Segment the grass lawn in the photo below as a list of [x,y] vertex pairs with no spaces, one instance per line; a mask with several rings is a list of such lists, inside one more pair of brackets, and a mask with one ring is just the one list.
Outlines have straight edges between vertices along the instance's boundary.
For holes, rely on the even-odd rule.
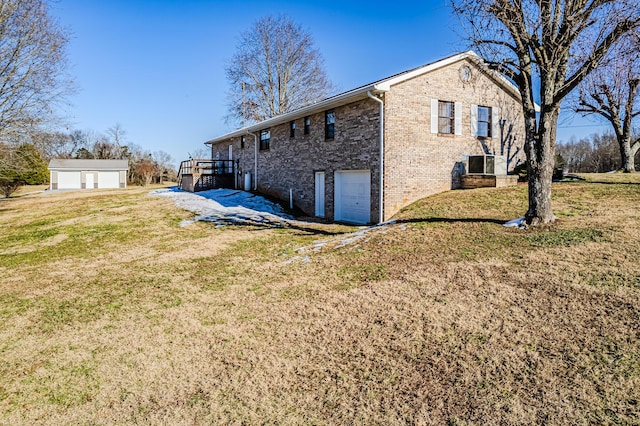
[[553,184],[553,201],[558,223],[526,231],[500,226],[526,211],[526,186],[448,192],[419,201],[398,214],[396,223],[354,234],[355,228],[336,225],[312,225],[279,229],[252,227],[219,227],[199,222],[181,228],[180,223],[194,216],[144,189],[32,193],[0,201],[0,424],[476,424],[638,424],[640,416],[640,175],[589,175],[586,182]]

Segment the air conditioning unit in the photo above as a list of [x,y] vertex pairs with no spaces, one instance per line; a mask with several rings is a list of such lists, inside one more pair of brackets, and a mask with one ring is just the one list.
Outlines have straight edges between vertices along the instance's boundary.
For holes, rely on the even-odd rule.
[[507,175],[506,164],[506,156],[490,155],[469,155],[467,158],[467,174],[496,175]]

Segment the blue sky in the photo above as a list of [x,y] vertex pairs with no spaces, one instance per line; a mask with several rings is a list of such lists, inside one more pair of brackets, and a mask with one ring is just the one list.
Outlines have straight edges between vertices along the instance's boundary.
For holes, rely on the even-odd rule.
[[[68,50],[70,71],[79,89],[65,112],[71,128],[103,132],[118,123],[127,131],[127,140],[151,151],[163,150],[171,154],[176,163],[203,146],[205,141],[233,129],[225,124],[227,83],[224,72],[225,65],[235,51],[238,35],[263,15],[286,14],[310,32],[324,58],[328,76],[342,90],[347,90],[467,49],[456,27],[456,21],[444,0],[391,2],[349,0],[338,2],[302,1],[108,0],[59,0],[52,3],[51,12],[72,34]],[[600,131],[593,121],[576,120],[568,121],[565,117],[558,132],[559,140]]]

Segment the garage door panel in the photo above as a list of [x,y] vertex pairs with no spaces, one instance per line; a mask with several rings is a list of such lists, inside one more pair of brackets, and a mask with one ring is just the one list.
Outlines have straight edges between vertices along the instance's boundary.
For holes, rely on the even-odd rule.
[[119,188],[119,172],[115,171],[116,172],[99,172],[98,177],[98,188]]
[[370,192],[371,194],[370,171],[342,171],[336,172],[335,186],[335,220],[363,224],[370,222],[371,210]]
[[78,172],[58,172],[58,189],[81,189],[81,174],[78,170]]

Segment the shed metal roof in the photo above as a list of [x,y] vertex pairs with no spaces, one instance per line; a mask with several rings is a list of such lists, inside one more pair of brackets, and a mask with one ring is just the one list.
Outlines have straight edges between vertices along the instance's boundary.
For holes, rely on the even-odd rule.
[[92,159],[51,159],[48,168],[51,170],[70,170],[75,171],[79,170],[102,171],[124,170],[128,170],[128,160]]

